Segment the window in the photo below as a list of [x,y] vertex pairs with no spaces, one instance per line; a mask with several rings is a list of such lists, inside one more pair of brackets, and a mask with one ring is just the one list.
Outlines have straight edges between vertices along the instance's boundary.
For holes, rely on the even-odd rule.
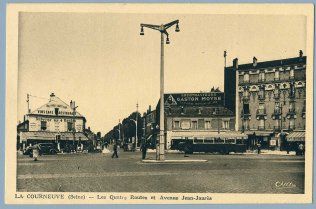
[[67,129],[68,131],[72,131],[73,129],[73,123],[71,122],[67,122]]
[[205,143],[213,144],[214,143],[214,139],[212,138],[205,138],[204,140],[204,144]]
[[295,129],[295,118],[294,120],[293,118],[289,120],[289,128],[291,129]]
[[174,129],[180,129],[180,121],[174,121]]
[[258,114],[262,114],[260,115],[265,114],[265,108],[264,104],[259,104],[258,110]]
[[58,117],[59,109],[60,108],[56,108],[54,109],[55,111],[55,115],[57,115]]
[[290,69],[290,78],[294,78],[294,69]]
[[244,82],[247,83],[249,82],[249,74],[244,74]]
[[265,127],[265,123],[264,119],[260,119],[259,122],[259,130],[263,130]]
[[192,127],[191,128],[196,130],[197,128],[197,121],[192,121]]
[[290,112],[294,112],[295,110],[295,103],[293,102],[289,102],[289,110]]
[[229,120],[226,120],[222,121],[223,125],[223,129],[224,129],[228,130],[229,128]]
[[265,92],[264,88],[261,88],[259,91],[258,95],[259,99],[265,99]]
[[275,108],[274,109],[275,113],[280,114],[281,113],[280,102],[275,102]]
[[205,129],[211,129],[211,122],[209,121],[205,121]]
[[47,122],[45,121],[41,121],[41,130],[47,130]]
[[243,114],[249,114],[250,113],[249,110],[249,104],[243,104]]
[[275,72],[275,80],[279,80],[280,79],[279,75],[279,71],[277,69]]
[[265,79],[265,73],[264,72],[260,72],[259,75],[259,81],[264,81]]

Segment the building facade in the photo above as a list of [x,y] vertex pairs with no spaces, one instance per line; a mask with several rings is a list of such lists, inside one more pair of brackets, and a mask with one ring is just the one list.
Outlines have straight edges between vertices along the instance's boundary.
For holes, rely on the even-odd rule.
[[[225,106],[235,112],[236,118],[236,122],[235,129],[249,134],[249,148],[254,148],[259,141],[264,148],[285,148],[289,141],[304,141],[306,101],[306,58],[301,50],[298,57],[271,61],[259,62],[255,56],[252,63],[238,65],[238,58],[234,59],[233,66],[225,68]],[[290,139],[293,134],[298,139]],[[284,132],[284,136],[288,134],[288,137],[282,137]]]
[[52,92],[48,103],[31,112],[27,114],[24,121],[18,125],[18,137],[20,145],[20,148],[24,148],[27,146],[32,145],[36,143],[58,143],[58,149],[62,149],[66,146],[70,145],[81,146],[81,147],[86,144],[90,141],[84,133],[86,120],[84,116],[83,116],[72,107],[64,102],[53,93]]
[[[235,119],[233,112],[224,107],[224,93],[218,90],[213,89],[211,92],[203,93],[189,93],[167,94],[164,95],[165,115],[165,121],[164,125],[165,135],[165,149],[171,149],[172,147],[173,141],[199,139],[204,139],[209,137],[220,136],[220,134],[234,131]],[[160,123],[159,125],[159,101],[155,111],[148,110],[146,116],[146,137],[151,139],[150,140],[157,143]]]

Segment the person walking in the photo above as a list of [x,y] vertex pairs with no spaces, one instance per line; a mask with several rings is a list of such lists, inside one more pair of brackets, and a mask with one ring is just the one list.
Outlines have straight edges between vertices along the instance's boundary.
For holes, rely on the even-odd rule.
[[118,147],[116,143],[115,143],[113,147],[113,151],[112,158],[114,158],[114,155],[117,159],[118,157],[118,152],[117,154]]
[[34,161],[38,161],[38,158],[40,154],[40,148],[38,144],[36,144],[32,147],[32,151],[33,159]]
[[298,147],[298,151],[299,151],[298,155],[302,155],[303,157],[304,153],[304,146],[301,142]]
[[258,154],[262,153],[261,152],[261,143],[259,142],[258,141],[257,146]]
[[141,144],[143,145],[141,147],[142,155],[142,159],[144,160],[146,158],[147,150],[147,143],[145,142]]

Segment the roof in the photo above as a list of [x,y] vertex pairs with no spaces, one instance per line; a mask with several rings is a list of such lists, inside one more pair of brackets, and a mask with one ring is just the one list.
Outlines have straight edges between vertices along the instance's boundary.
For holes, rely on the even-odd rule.
[[[61,132],[63,133],[54,132],[36,131],[34,132],[21,132],[20,134],[20,138],[22,141],[31,140],[54,140],[56,139],[56,135],[60,134],[60,140],[73,140],[73,133],[69,132]],[[85,141],[89,140],[83,133],[79,132],[78,132],[76,133],[75,134],[75,141],[79,141],[79,137],[81,141]]]
[[295,131],[290,133],[289,133],[286,138],[287,138],[287,141],[305,141],[305,131]]
[[[306,56],[302,56],[304,57],[299,57],[291,58],[276,60],[260,62],[259,63],[258,61],[256,66],[253,66],[253,63],[242,64],[238,65],[238,70],[240,71],[245,70],[256,69],[273,67],[290,65],[295,64],[306,64]],[[226,67],[227,69],[229,68],[233,69],[235,67],[233,66],[229,66],[231,67]]]
[[[56,96],[52,96],[54,97],[51,97],[49,102],[36,109],[29,114],[35,114],[55,116],[55,108],[58,108],[58,116],[73,116],[73,109],[68,104],[63,101],[58,97]],[[82,116],[77,110],[76,112],[76,116],[82,117]]]

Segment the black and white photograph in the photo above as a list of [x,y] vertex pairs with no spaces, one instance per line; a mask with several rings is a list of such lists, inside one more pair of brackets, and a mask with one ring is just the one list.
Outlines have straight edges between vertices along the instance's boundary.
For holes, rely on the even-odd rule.
[[6,166],[6,200],[11,203],[65,203],[98,204],[129,203],[141,204],[160,203],[202,204],[223,203],[309,203],[312,197],[313,115],[313,47],[314,7],[307,4],[287,5],[233,4],[222,5],[152,4],[85,4],[17,5],[11,4],[8,8],[8,18],[13,24],[8,26],[7,75],[7,99]]

